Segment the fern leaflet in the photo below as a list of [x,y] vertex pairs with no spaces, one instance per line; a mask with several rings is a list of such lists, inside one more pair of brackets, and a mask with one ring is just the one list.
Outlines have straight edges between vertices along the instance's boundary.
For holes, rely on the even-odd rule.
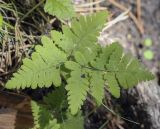
[[[130,88],[138,84],[138,82],[145,81],[149,80],[154,79],[154,76],[149,72],[141,65],[137,59],[132,58],[132,57],[122,53],[122,48],[119,44],[115,43],[114,42],[113,46],[115,45],[117,46],[113,52],[110,56],[108,64],[106,64],[106,69],[110,72],[115,74],[115,80],[117,80],[123,88]],[[106,76],[105,78],[107,79],[108,77]]]
[[[71,76],[67,81],[68,85],[67,83],[66,89],[68,92],[68,99],[69,107],[71,111],[71,112],[73,115],[77,113],[83,103],[83,102],[86,98],[87,94],[87,92],[89,89],[88,84],[89,84],[88,80],[84,77],[81,75],[83,75],[83,71],[80,69],[76,69],[72,71],[70,75]],[[66,67],[68,65],[67,63]]]
[[103,74],[102,76],[101,72],[97,71],[91,71],[93,72],[89,73],[91,77],[90,82],[90,87],[91,91],[90,89],[91,94],[95,99],[98,105],[100,105],[102,102],[103,97],[104,99],[104,83]]
[[60,112],[61,112],[62,109],[60,108],[67,107],[66,98],[66,92],[64,88],[64,86],[63,86],[56,88],[53,92],[49,93],[48,94],[48,95],[43,98],[44,103],[47,105],[48,109],[53,110],[57,113]]
[[[99,35],[99,31],[101,30],[103,26],[106,21],[107,12],[103,11],[105,12],[101,12],[85,17],[82,16],[78,19],[80,20],[73,20],[71,24],[71,28],[67,27],[69,26],[64,26],[62,27],[63,31],[63,35],[54,31],[52,33],[52,37],[60,37],[62,38],[62,42],[61,42],[58,44],[57,45],[63,49],[65,51],[70,54],[72,54],[76,51],[79,51],[83,53],[86,58],[88,62],[93,59],[96,55],[95,51],[99,48],[99,46],[96,41],[97,41],[97,36]],[[55,33],[55,36],[54,35]]]
[[46,3],[44,8],[45,12],[47,12],[52,15],[55,16],[56,16],[60,19],[67,19],[72,18],[75,14],[73,7],[72,3],[71,5],[71,0],[46,0]]
[[115,74],[113,73],[107,73],[105,76],[107,82],[108,88],[108,90],[114,97],[119,98],[120,96],[120,88],[117,80],[116,79]]
[[73,116],[69,114],[67,116],[67,120],[66,120],[61,124],[61,128],[59,129],[84,129],[84,121],[82,115],[81,117],[81,113],[76,114],[78,115]]
[[35,49],[37,50],[32,55],[32,59],[29,59],[27,58],[23,60],[23,64],[18,72],[14,74],[14,76],[11,80],[7,82],[6,86],[8,89],[13,88],[18,88],[16,89],[30,87],[33,89],[37,88],[38,86],[41,87],[45,86],[47,87],[51,86],[52,82],[55,86],[60,86],[61,82],[60,73],[60,64],[66,60],[66,56],[64,52],[60,51],[53,43],[52,40],[45,36],[42,37],[42,42],[43,46],[38,45]]
[[33,114],[34,118],[34,125],[33,129],[60,129],[60,125],[58,123],[57,125],[57,120],[53,118],[52,117],[50,112],[42,106],[38,105],[36,102],[32,101],[31,104]]

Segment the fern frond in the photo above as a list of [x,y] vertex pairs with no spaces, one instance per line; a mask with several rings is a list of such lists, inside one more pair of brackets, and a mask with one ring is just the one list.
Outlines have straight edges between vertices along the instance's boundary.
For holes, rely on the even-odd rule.
[[99,52],[98,51],[99,55],[94,59],[96,60],[91,61],[91,66],[98,69],[103,70],[107,69],[106,68],[106,64],[110,63],[109,62],[109,59],[112,54],[116,49],[118,47],[120,47],[119,44],[114,43],[111,45],[109,45],[104,48],[101,48]]
[[87,94],[87,92],[89,89],[88,84],[88,80],[82,77],[83,73],[82,74],[81,70],[75,70],[77,71],[73,71],[71,72],[71,76],[67,81],[68,85],[67,83],[66,89],[68,92],[68,99],[69,107],[71,111],[71,112],[73,115],[76,114],[81,107],[83,103],[83,102],[86,98]]
[[100,105],[102,102],[103,97],[104,99],[104,81],[103,77],[102,72],[97,71],[93,71],[89,73],[91,77],[90,82],[90,88],[91,94],[95,99],[98,105]]
[[34,125],[33,129],[36,129],[40,128],[39,122],[38,121],[39,117],[40,113],[39,115],[40,109],[40,108],[37,104],[36,102],[32,101],[31,102],[31,108],[34,121]]
[[67,119],[61,124],[61,128],[59,129],[84,129],[84,120],[82,116],[81,117],[81,113],[78,113],[78,114],[74,116],[69,114],[67,115]]
[[61,84],[60,71],[60,64],[66,60],[66,56],[64,52],[63,52],[54,45],[56,44],[53,44],[52,40],[45,36],[42,37],[42,42],[43,46],[38,45],[35,49],[37,51],[32,54],[32,58],[30,59],[27,58],[23,60],[23,64],[20,69],[17,73],[13,74],[14,77],[9,80],[6,85],[6,86],[8,89],[15,88],[19,89],[20,88],[24,89],[22,88],[30,87],[33,89],[37,88],[38,86],[40,87],[44,87],[44,86],[48,87],[52,85],[53,83],[55,86],[59,86]]
[[82,52],[76,51],[74,55],[75,59],[78,64],[82,66],[86,66],[88,62],[87,61],[86,56],[85,58],[84,54],[80,53]]
[[[81,66],[77,67],[78,65],[77,63],[76,66],[74,61],[74,63],[70,61],[71,62],[66,62],[65,67],[71,70],[72,70],[70,76],[70,77],[67,81],[68,85],[67,83],[66,89],[68,92],[68,99],[69,107],[71,111],[71,112],[74,116],[78,111],[83,103],[83,102],[86,98],[87,92],[89,88],[88,84],[89,84],[88,80],[84,77],[82,76],[86,76],[82,73],[84,72],[79,68]],[[73,68],[69,68],[73,65],[71,64],[75,65],[74,68],[75,68],[73,71]]]
[[[105,11],[103,12],[96,13],[85,17],[83,16],[82,16],[77,20],[72,21],[71,26],[71,28],[67,26],[64,26],[62,27],[63,31],[63,35],[54,31],[53,31],[51,35],[57,39],[57,35],[62,38],[62,42],[59,42],[57,45],[63,49],[66,52],[70,54],[72,54],[76,51],[79,51],[83,53],[86,58],[88,62],[93,59],[96,55],[97,48],[99,48],[99,46],[96,41],[99,34],[99,32],[102,28],[106,21],[107,12]],[[53,39],[54,41],[54,38]]]
[[[52,39],[55,43],[56,45],[57,43],[57,47],[58,46],[68,54],[69,53],[74,49],[74,44],[72,40],[73,39],[68,38],[70,37],[74,37],[74,35],[71,30],[67,27],[64,27],[63,31],[63,35],[61,32],[54,31],[56,30],[51,31],[51,35]],[[71,35],[67,37],[68,36],[64,35],[64,33],[68,35]]]
[[[140,81],[150,80],[154,78],[152,74],[141,67],[137,59],[131,59],[130,57],[126,58],[127,57],[123,52],[123,50],[121,46],[117,43],[113,43],[105,48],[98,52],[100,54],[94,60],[88,63],[86,58],[82,52],[78,51],[75,52],[74,57],[75,61],[70,61],[65,64],[66,68],[70,69],[71,71],[70,75],[71,77],[67,80],[68,84],[66,89],[68,90],[68,99],[70,107],[72,114],[75,114],[78,110],[82,104],[88,91],[90,91],[91,94],[96,100],[98,104],[101,104],[102,100],[104,96],[104,86],[107,82],[108,90],[113,96],[117,98],[120,97],[120,85],[124,88],[129,88],[135,85]],[[89,82],[90,83],[85,83],[86,85],[83,84],[83,80],[85,80],[85,82]],[[90,85],[90,90],[88,88]],[[132,76],[135,75],[137,76]],[[76,90],[79,89],[81,90]],[[81,99],[76,99],[79,98]]]
[[57,120],[55,119],[51,120],[50,120],[48,124],[49,125],[45,125],[47,126],[43,129],[60,129],[60,125],[58,123],[57,125]]
[[51,15],[58,17],[58,18],[63,20],[64,19],[68,19],[72,18],[75,14],[73,6],[71,2],[71,0],[46,0],[45,6],[44,8],[45,12],[47,12]]
[[[106,69],[112,73],[116,74],[115,75],[115,78],[122,87],[126,89],[126,88],[130,88],[136,85],[140,82],[143,81],[151,80],[155,77],[141,65],[137,59],[135,59],[132,57],[123,53],[122,48],[117,42],[117,46],[111,55],[109,59],[109,61],[107,65],[106,64]],[[107,77],[106,78],[107,80]]]
[[117,79],[116,81],[116,77],[114,73],[107,73],[105,76],[107,82],[108,90],[114,97],[119,98],[120,96],[120,89]]
[[99,34],[99,32],[102,28],[106,22],[107,12],[105,11],[101,12],[99,12],[85,17],[83,16],[80,17],[79,20],[74,20],[71,24],[71,29],[73,32],[75,36],[76,37],[68,37],[72,39],[73,39],[74,44],[77,45],[76,48],[76,49],[80,50],[89,47],[93,45],[97,42],[97,37]]
[[[38,87],[48,87],[53,84],[56,86],[61,86],[61,80],[60,73],[63,78],[66,85],[65,89],[67,90],[67,98],[70,110],[73,115],[77,114],[86,98],[88,92],[94,97],[98,104],[101,104],[104,94],[104,85],[107,83],[108,89],[113,96],[118,97],[120,96],[120,86],[123,88],[129,88],[135,85],[139,82],[154,79],[153,75],[149,72],[143,67],[141,65],[137,59],[134,59],[130,56],[123,53],[123,49],[119,44],[115,43],[105,47],[106,48],[101,48],[97,42],[97,37],[104,24],[106,21],[106,12],[100,12],[85,17],[81,17],[77,20],[76,18],[71,24],[71,28],[66,25],[62,27],[63,32],[51,31],[51,39],[45,36],[42,39],[42,46],[40,45],[36,46],[36,51],[32,54],[31,59],[25,59],[19,71],[15,73],[13,78],[7,82],[6,87],[9,88],[22,88],[30,87],[34,89]],[[55,119],[51,117],[48,110],[33,103],[33,113],[35,117],[35,125],[39,128],[51,128],[58,129],[60,128]],[[51,105],[55,112],[59,112],[63,108],[59,107],[63,104],[62,99],[65,99],[64,90],[62,86],[63,91],[62,93],[61,89],[50,94],[44,99],[46,104]],[[63,129],[73,129],[77,128],[77,124],[73,126],[68,123],[64,126],[62,125]],[[57,2],[61,3],[61,1],[55,0],[47,0],[48,4],[56,3]],[[41,125],[39,113],[40,113],[44,116],[45,120]],[[45,112],[50,117],[45,117]],[[58,120],[62,120],[57,117]],[[82,129],[83,127],[78,128]]]
[[[95,72],[91,72],[91,73],[95,73],[90,75],[91,77],[91,85],[93,85],[90,89],[95,91],[91,95],[96,98],[97,102],[98,101],[100,105],[104,96],[104,89],[105,81],[107,81],[108,85],[108,89],[113,96],[118,97],[120,96],[120,91],[119,84],[118,84],[114,75],[113,73],[112,75],[112,71],[114,71],[117,64],[121,58],[122,54],[122,49],[120,45],[115,43],[114,43],[111,45],[107,46],[104,48],[99,52],[99,56],[94,60],[90,63],[93,70],[95,70]],[[115,60],[112,60],[112,58],[115,58]],[[106,65],[109,63],[110,61],[110,65]],[[116,54],[113,53],[117,52],[116,53]],[[109,66],[110,68],[110,69],[108,68]]]
[[118,98],[119,96],[120,98],[120,89],[119,85],[124,88],[130,88],[136,85],[140,82],[154,79],[154,76],[141,65],[137,59],[133,59],[133,57],[123,53],[123,50],[121,46],[117,43],[114,43],[104,48],[103,47],[98,57],[90,63],[93,68],[91,69],[96,70],[97,70],[102,72],[104,76],[104,79],[107,83],[108,89],[113,96]]
[[109,90],[113,96],[118,97],[120,96],[120,89],[118,85],[119,85],[120,83],[121,87],[126,88],[124,89],[130,88],[138,84],[139,82],[144,81],[150,80],[154,79],[154,76],[141,65],[137,59],[133,59],[131,56],[125,55],[122,51],[122,47],[119,45],[115,43],[111,45],[115,45],[117,46],[110,56],[108,62],[108,64],[106,64],[106,70],[109,72],[104,76],[108,83]]
[[33,129],[60,129],[60,125],[58,123],[57,125],[57,120],[53,118],[52,119],[51,113],[42,106],[38,105],[35,101],[31,101],[31,107],[34,120],[34,125]]
[[67,106],[66,101],[66,92],[64,86],[62,86],[57,88],[52,92],[48,94],[48,95],[43,98],[44,103],[46,104],[48,108],[55,111],[56,112],[60,112],[62,109],[62,107],[66,106],[67,108],[66,104]]
[[129,60],[128,59],[128,64],[126,65],[122,63],[126,58],[127,55],[122,58],[122,62],[119,64],[118,68],[119,72],[116,72],[116,77],[118,80],[121,86],[126,89],[129,88],[130,88],[138,84],[139,82],[144,81],[148,81],[154,79],[154,76],[147,70],[141,65],[137,59],[134,59],[129,56],[128,58]]

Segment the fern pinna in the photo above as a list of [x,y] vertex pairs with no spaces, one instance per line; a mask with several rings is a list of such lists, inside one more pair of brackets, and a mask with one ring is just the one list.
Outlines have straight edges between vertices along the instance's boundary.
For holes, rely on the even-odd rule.
[[[33,102],[33,110],[35,117],[35,124],[39,128],[43,128],[52,127],[52,124],[54,129],[75,129],[75,125],[70,125],[70,120],[80,119],[82,121],[81,115],[79,115],[80,109],[88,94],[92,95],[98,105],[100,105],[104,96],[104,88],[107,88],[110,93],[116,98],[120,97],[120,88],[130,88],[134,86],[141,81],[145,81],[153,79],[153,75],[149,72],[140,64],[138,60],[133,58],[129,54],[124,54],[121,46],[117,43],[113,43],[105,47],[101,47],[97,42],[97,38],[101,29],[106,21],[107,13],[105,12],[100,12],[87,16],[81,16],[78,20],[76,19],[73,20],[70,27],[66,25],[62,26],[63,32],[54,31],[56,30],[51,31],[50,37],[44,36],[42,38],[42,45],[36,45],[35,50],[30,59],[28,58],[24,59],[21,67],[6,84],[6,88],[11,89],[15,88],[22,89],[30,87],[34,89],[38,87],[48,87],[53,85],[58,88],[63,88],[63,92],[64,100],[68,99],[68,104],[63,102],[57,103],[56,100],[62,97],[54,94],[58,91],[53,92],[53,94],[48,95],[48,100],[53,108],[46,107],[46,105],[41,108],[37,106],[35,102]],[[42,110],[40,114],[46,115],[43,110],[46,108],[49,110],[55,109],[54,118],[49,115],[46,119],[48,124],[41,125],[36,122],[40,120],[39,112]],[[64,115],[64,119],[58,117],[57,113],[60,113],[64,107],[69,107],[66,114],[69,114],[68,111],[75,116]],[[55,99],[49,99],[49,98],[53,97],[59,97]],[[78,128],[83,129],[83,125]]]
[[46,0],[46,3],[44,7],[44,11],[50,14],[51,15],[55,16],[60,19],[68,19],[72,18],[75,14],[73,6],[71,2],[71,0]]

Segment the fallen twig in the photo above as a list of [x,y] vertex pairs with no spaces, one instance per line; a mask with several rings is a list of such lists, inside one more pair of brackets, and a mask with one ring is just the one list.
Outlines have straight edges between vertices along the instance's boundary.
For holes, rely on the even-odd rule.
[[[75,10],[78,14],[80,12],[85,13],[90,11],[90,8],[76,8]],[[98,11],[105,10],[107,9],[104,7],[96,7],[91,9],[94,11]]]
[[[134,14],[130,11],[128,14],[132,19],[136,25],[142,35],[144,33],[144,29],[140,22],[138,21]],[[128,9],[114,0],[109,0],[109,2],[120,9],[124,11],[127,11]]]
[[142,13],[141,8],[141,0],[137,0],[137,18],[142,27],[142,29],[143,27],[144,29],[143,24],[141,17]]
[[97,1],[83,4],[77,5],[75,6],[79,8],[80,7],[88,7],[92,6],[97,5],[100,3],[106,1],[104,0],[97,0]]

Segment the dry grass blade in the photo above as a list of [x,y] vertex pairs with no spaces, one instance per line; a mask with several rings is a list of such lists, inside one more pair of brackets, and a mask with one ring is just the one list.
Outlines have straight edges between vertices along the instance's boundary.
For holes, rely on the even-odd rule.
[[[140,22],[139,22],[135,16],[132,12],[129,12],[129,15],[132,19],[136,25],[142,35],[144,33],[144,29]],[[114,0],[109,0],[109,2],[123,11],[127,11],[128,9],[124,6],[120,4]]]
[[91,13],[99,11],[106,10],[106,7],[102,7],[98,5],[106,0],[98,0],[94,1],[92,0],[88,0],[88,1],[82,4],[75,4],[75,10],[77,13],[84,14]]

